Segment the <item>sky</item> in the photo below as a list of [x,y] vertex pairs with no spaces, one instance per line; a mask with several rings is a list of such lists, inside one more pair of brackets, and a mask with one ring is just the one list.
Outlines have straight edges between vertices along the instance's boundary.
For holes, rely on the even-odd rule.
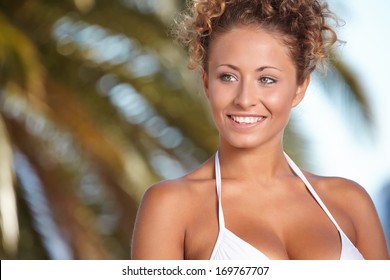
[[361,126],[358,118],[348,117],[348,106],[343,108],[337,107],[330,97],[318,92],[324,91],[315,80],[310,85],[304,100],[293,113],[303,132],[310,142],[308,164],[313,172],[327,176],[339,176],[354,180],[363,186],[376,202],[384,185],[390,183],[390,92],[389,88],[390,82],[389,68],[390,64],[390,32],[388,28],[390,21],[388,13],[390,9],[390,1],[384,0],[358,0],[352,1],[328,0],[331,9],[346,23],[338,31],[339,37],[346,42],[338,51],[341,58],[354,72],[363,88],[367,93],[373,115],[374,134],[370,135],[368,130]]

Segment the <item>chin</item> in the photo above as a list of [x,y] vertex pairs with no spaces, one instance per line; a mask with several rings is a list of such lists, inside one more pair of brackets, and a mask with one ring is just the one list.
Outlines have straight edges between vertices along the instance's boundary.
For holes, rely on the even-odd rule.
[[238,149],[252,149],[258,147],[262,145],[262,141],[260,141],[257,139],[229,139],[224,141],[226,142],[231,146]]
[[[268,146],[268,147],[272,146],[276,146],[280,144],[282,141],[282,137],[279,135],[268,135],[270,137],[265,137],[266,135],[240,135],[234,134],[236,135],[222,135],[221,138],[221,144],[222,142],[229,146],[233,148],[242,149],[256,149],[262,147]],[[225,137],[222,136],[227,136]]]

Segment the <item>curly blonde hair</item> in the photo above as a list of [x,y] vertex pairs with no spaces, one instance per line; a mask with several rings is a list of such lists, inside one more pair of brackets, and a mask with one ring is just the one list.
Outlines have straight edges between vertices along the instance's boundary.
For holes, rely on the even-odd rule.
[[199,67],[207,72],[207,64],[210,41],[217,35],[228,31],[238,25],[255,25],[271,33],[279,36],[290,50],[290,54],[297,69],[297,81],[301,82],[318,66],[330,56],[331,48],[338,39],[335,30],[329,23],[329,19],[333,19],[337,23],[336,17],[330,12],[326,3],[321,3],[316,0],[193,0],[188,2],[188,8],[176,22],[175,35],[179,42],[189,49],[189,69],[195,69]]

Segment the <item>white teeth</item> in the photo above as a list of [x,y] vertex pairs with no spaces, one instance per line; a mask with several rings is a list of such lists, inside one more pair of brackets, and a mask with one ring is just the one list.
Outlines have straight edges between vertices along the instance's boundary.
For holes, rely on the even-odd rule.
[[258,122],[264,118],[262,117],[247,117],[235,116],[231,115],[232,120],[233,120],[238,123],[243,124],[252,124]]

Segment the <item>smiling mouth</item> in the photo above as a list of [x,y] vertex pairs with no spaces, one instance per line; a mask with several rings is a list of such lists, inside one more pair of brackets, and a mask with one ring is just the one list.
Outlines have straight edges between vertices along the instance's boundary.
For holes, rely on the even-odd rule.
[[265,119],[265,117],[263,116],[256,116],[258,117],[252,116],[239,116],[229,115],[227,116],[235,122],[239,124],[254,124],[259,122]]

